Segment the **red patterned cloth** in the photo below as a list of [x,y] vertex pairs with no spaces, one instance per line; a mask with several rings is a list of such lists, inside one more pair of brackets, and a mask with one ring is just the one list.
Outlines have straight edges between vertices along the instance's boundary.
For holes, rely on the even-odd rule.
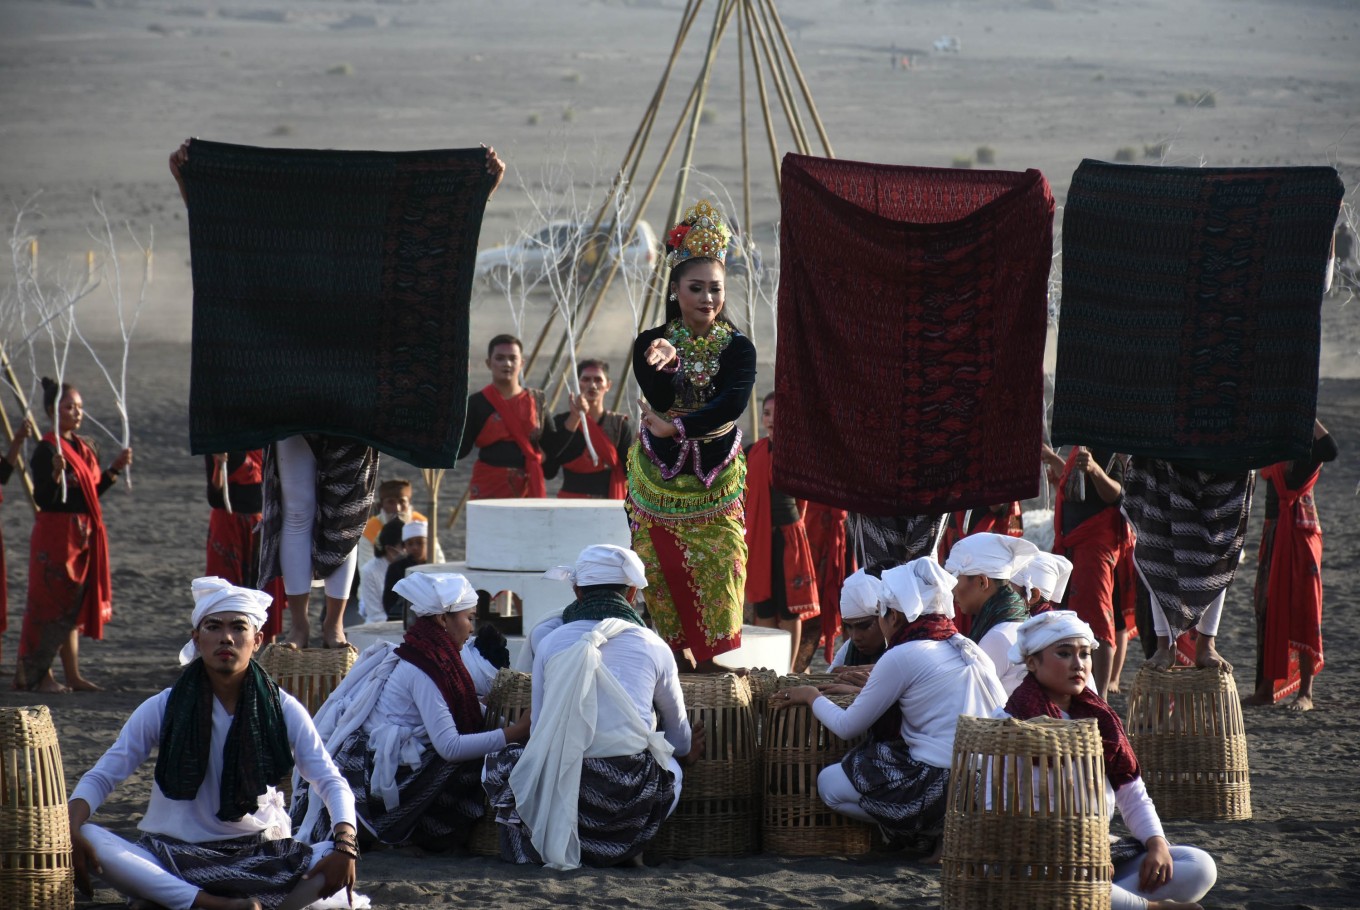
[[1312,492],[1320,474],[1320,464],[1298,489],[1290,489],[1286,477],[1290,462],[1282,462],[1261,470],[1261,476],[1273,485],[1279,498],[1279,515],[1271,534],[1272,552],[1269,556],[1269,578],[1266,590],[1266,616],[1261,676],[1275,682],[1277,690],[1296,691],[1300,682],[1299,652],[1312,656],[1314,675],[1323,668],[1323,642],[1320,628],[1323,604],[1321,574],[1322,534]]
[[[1078,695],[1072,696],[1067,715],[1074,719],[1096,718],[1103,744],[1106,775],[1115,791],[1141,776],[1140,766],[1118,716],[1104,700],[1087,687]],[[1031,671],[1012,693],[1005,707],[1006,713],[1019,720],[1028,720],[1038,717],[1062,718],[1062,713]]]
[[431,678],[442,694],[460,732],[479,731],[485,722],[476,694],[474,683],[462,660],[460,649],[433,617],[423,616],[415,620],[406,631],[403,642],[395,651],[398,657],[411,663]]
[[1052,252],[1053,199],[1043,174],[891,166],[791,155],[785,156],[782,173],[781,262],[776,388],[781,400],[798,402],[780,413],[780,435],[793,443],[776,466],[775,483],[788,494],[870,515],[897,515],[962,510],[1037,496],[1039,477],[1035,454],[1042,443],[1043,392],[1042,361],[1047,319],[1047,282]]

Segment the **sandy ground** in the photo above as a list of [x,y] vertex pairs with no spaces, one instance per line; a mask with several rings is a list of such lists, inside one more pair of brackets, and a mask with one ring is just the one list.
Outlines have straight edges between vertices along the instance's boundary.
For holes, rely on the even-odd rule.
[[[0,706],[45,702],[55,712],[69,784],[112,742],[130,709],[175,678],[173,657],[187,630],[188,580],[201,572],[207,519],[200,462],[187,453],[189,289],[185,221],[164,158],[185,135],[265,145],[396,149],[493,143],[513,169],[488,210],[482,245],[495,245],[530,217],[526,190],[548,166],[565,161],[583,192],[616,167],[656,83],[679,22],[680,3],[502,1],[496,4],[310,0],[216,3],[197,0],[0,1],[0,197],[16,207],[41,188],[29,228],[40,240],[44,269],[83,268],[96,192],[115,220],[156,231],[156,276],[135,341],[128,392],[137,454],[133,490],[115,489],[105,499],[114,570],[115,618],[103,642],[85,642],[83,667],[105,693],[49,698],[0,692]],[[1163,146],[1168,164],[1335,164],[1353,186],[1360,161],[1360,7],[1349,1],[1203,0],[868,2],[798,0],[779,4],[838,157],[944,166],[991,145],[998,167],[1043,169],[1061,203],[1071,172],[1084,156],[1111,158],[1118,149]],[[1360,305],[1337,295],[1325,303],[1324,375],[1318,409],[1343,449],[1317,488],[1326,537],[1327,667],[1318,680],[1318,710],[1303,717],[1268,708],[1247,712],[1255,818],[1236,824],[1169,823],[1171,838],[1207,848],[1219,861],[1220,883],[1207,905],[1226,909],[1360,906],[1360,876],[1353,869],[1360,784],[1351,707],[1360,695],[1348,609],[1360,592],[1360,468],[1353,456],[1360,403]],[[382,907],[600,905],[855,907],[934,905],[938,875],[895,858],[789,860],[773,856],[667,864],[646,870],[555,874],[482,860],[392,852],[364,858],[361,887]],[[712,85],[691,191],[741,187],[735,45],[727,44]],[[9,551],[10,631],[4,634],[0,679],[11,673],[26,588],[29,510],[14,480],[0,516]],[[1258,504],[1246,562],[1231,592],[1221,644],[1244,691],[1252,687],[1250,597],[1260,519]],[[773,252],[778,210],[768,153],[758,132],[752,136],[752,223],[757,241]],[[619,361],[632,328],[627,308],[615,295],[588,348]],[[111,396],[85,356],[74,354],[71,372],[95,417],[116,428]],[[115,827],[130,831],[144,802],[149,765],[100,814]],[[474,304],[474,338],[515,327],[503,303],[483,291]],[[111,309],[96,295],[81,319],[93,337],[110,338]],[[771,312],[760,303],[752,333],[763,350],[772,349]],[[712,4],[680,67],[692,79]],[[1177,93],[1215,91],[1214,107],[1177,106]],[[537,299],[523,317],[522,333],[536,334],[548,304]],[[670,170],[647,217],[659,226],[675,173]],[[444,504],[461,494],[468,471],[461,467],[445,480]],[[928,52],[941,34],[961,38],[958,55]],[[440,530],[452,557],[462,552],[462,530]],[[677,88],[661,116],[666,128],[675,121]],[[20,349],[16,367],[26,383],[33,369]],[[122,353],[117,344],[99,343],[107,361]],[[415,472],[387,463],[384,474]],[[911,55],[910,71],[891,65]]]

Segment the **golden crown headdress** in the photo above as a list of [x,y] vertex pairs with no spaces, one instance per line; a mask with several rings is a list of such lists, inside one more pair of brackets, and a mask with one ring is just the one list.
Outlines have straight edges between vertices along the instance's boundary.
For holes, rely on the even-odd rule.
[[684,219],[667,233],[667,262],[672,269],[679,263],[691,258],[709,258],[724,262],[731,236],[731,232],[719,212],[705,199],[701,199],[685,213]]

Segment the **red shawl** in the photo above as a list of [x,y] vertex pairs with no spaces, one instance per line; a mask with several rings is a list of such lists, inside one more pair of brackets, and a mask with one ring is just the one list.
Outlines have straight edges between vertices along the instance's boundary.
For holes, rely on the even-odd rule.
[[[530,441],[530,433],[539,423],[534,397],[525,390],[513,398],[508,400],[503,397],[492,383],[482,389],[483,395],[496,411],[508,436],[520,449],[524,457],[527,485],[526,498],[542,498],[546,496],[546,483],[543,471],[543,454]],[[479,435],[478,446],[482,445]]]
[[[102,625],[112,619],[111,578],[106,529],[103,522],[98,487],[102,473],[93,450],[76,436],[62,440],[60,451],[65,461],[68,480],[73,478],[81,490],[89,517],[88,558],[84,599],[77,624],[89,638],[102,639]],[[70,536],[72,513],[39,512],[33,530],[33,548],[65,563],[78,554],[72,550],[76,544]],[[54,433],[48,432],[41,439],[56,450],[57,442]]]
[[[1079,695],[1073,696],[1068,713],[1072,719],[1096,718],[1103,744],[1106,775],[1115,791],[1141,776],[1138,760],[1128,740],[1119,717],[1107,703],[1087,687]],[[1062,718],[1062,713],[1031,671],[1012,693],[1004,708],[1012,718],[1027,720],[1037,717]]]
[[[959,633],[952,619],[937,613],[926,613],[899,629],[887,644],[884,652],[904,643],[923,640],[944,641]],[[901,712],[899,703],[895,702],[872,724],[871,735],[875,741],[885,742],[901,736]]]
[[411,663],[429,676],[443,695],[460,733],[480,733],[485,721],[476,694],[474,684],[451,637],[430,617],[419,617],[406,631],[403,644],[396,649],[397,656]]
[[623,461],[618,452],[617,443],[608,439],[602,427],[594,420],[587,415],[581,415],[582,426],[589,434],[590,440],[599,458],[598,465],[592,461],[588,450],[561,466],[563,470],[579,474],[586,474],[610,471],[608,498],[621,500],[626,497],[627,489],[626,473]]
[[[1063,517],[1068,480],[1074,467],[1079,448],[1074,446],[1068,456],[1058,483],[1053,520],[1054,538],[1052,552],[1066,556],[1066,550],[1084,544],[1093,543],[1111,551],[1118,551],[1129,544],[1129,531],[1127,522],[1118,508],[1110,505],[1084,521],[1069,533],[1063,534]],[[1087,493],[1092,496],[1098,495],[1088,484]]]
[[[772,599],[773,529],[770,512],[770,493],[773,470],[773,456],[770,440],[766,437],[755,443],[747,453],[745,534],[748,550],[745,593],[748,603],[762,603]],[[803,523],[800,519],[795,523],[778,528],[783,536],[783,576],[785,584],[785,601],[788,611],[795,616],[807,619],[815,617],[819,610],[814,564]]]
[[1322,639],[1320,629],[1322,602],[1321,571],[1322,537],[1312,493],[1320,474],[1320,463],[1299,489],[1289,489],[1285,476],[1291,462],[1283,462],[1261,469],[1260,475],[1272,484],[1279,498],[1279,516],[1276,520],[1267,591],[1267,607],[1262,676],[1273,681],[1291,679],[1291,651],[1297,650],[1310,654],[1314,661],[1314,673],[1322,668]]
[[821,615],[821,629],[825,660],[830,663],[834,656],[835,643],[842,631],[839,604],[844,579],[851,573],[846,564],[847,555],[845,522],[848,512],[808,501],[805,522],[808,540],[813,557]]
[[242,486],[259,484],[263,482],[263,449],[255,449],[247,452],[242,462],[235,470],[231,472],[227,479],[230,484]]

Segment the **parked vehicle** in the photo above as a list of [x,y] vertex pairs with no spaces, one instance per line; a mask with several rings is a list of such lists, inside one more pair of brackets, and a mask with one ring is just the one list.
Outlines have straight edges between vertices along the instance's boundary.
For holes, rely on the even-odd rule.
[[532,234],[505,245],[479,251],[476,261],[476,277],[504,284],[512,278],[532,283],[543,280],[554,269],[563,274],[575,267],[577,279],[583,281],[588,279],[602,250],[606,248],[611,259],[620,259],[622,267],[639,270],[649,270],[654,266],[662,250],[652,227],[645,221],[638,222],[632,238],[621,252],[616,237],[608,237],[602,232],[593,237],[587,236],[591,222],[561,220],[553,222]]

